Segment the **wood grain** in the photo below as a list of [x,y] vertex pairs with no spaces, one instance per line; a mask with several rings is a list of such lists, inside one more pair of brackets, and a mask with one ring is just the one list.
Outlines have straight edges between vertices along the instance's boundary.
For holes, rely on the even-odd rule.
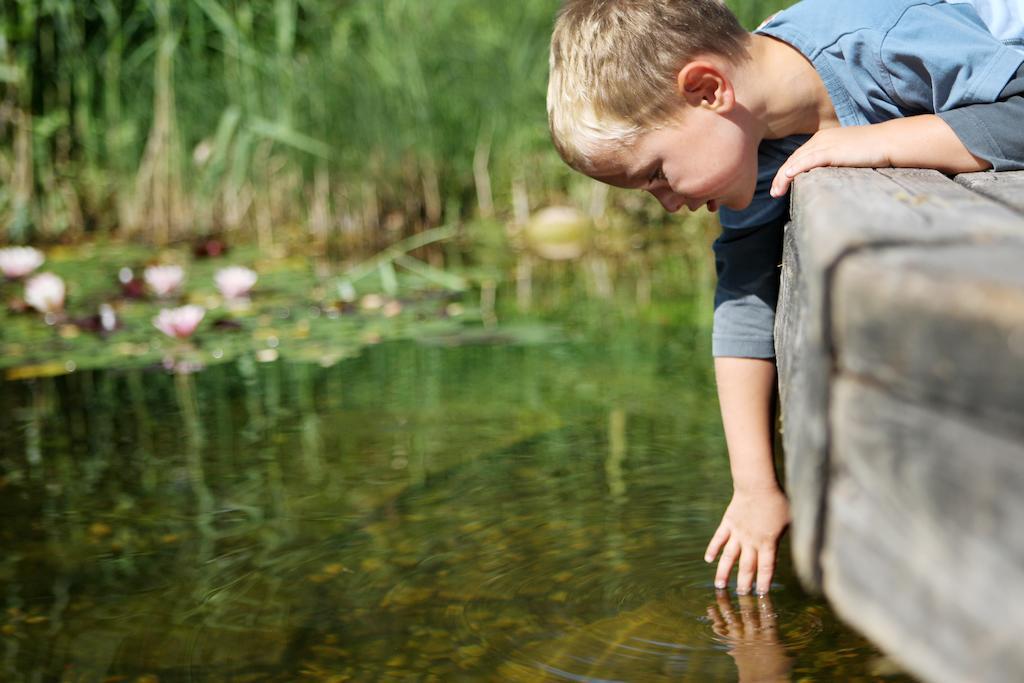
[[775,330],[780,383],[786,478],[793,511],[792,544],[795,569],[807,589],[821,589],[821,573],[818,561],[823,539],[829,471],[829,439],[828,409],[839,341],[833,338],[833,306],[861,295],[854,291],[836,292],[835,273],[845,258],[905,247],[937,248],[982,245],[1014,245],[1024,243],[1024,218],[1013,210],[933,170],[818,169],[798,178],[793,191],[792,220],[786,232],[780,297]]
[[997,173],[985,172],[958,175],[955,179],[957,183],[978,194],[992,199],[1018,211],[1024,212],[1024,171],[1015,171]]
[[832,320],[835,358],[838,372],[864,378],[909,402],[948,411],[979,426],[1024,441],[1024,244],[1011,242],[1002,244],[896,248],[878,251],[861,252],[844,260],[837,269],[833,290]]
[[840,615],[926,681],[957,683],[968,681],[999,683],[1022,679],[1024,655],[1020,637],[1024,623],[1024,537],[1019,528],[1024,515],[1024,445],[939,408],[912,404],[888,394],[884,389],[843,376],[834,385],[832,420],[834,426],[831,483],[828,498],[829,512],[822,561],[825,592]]

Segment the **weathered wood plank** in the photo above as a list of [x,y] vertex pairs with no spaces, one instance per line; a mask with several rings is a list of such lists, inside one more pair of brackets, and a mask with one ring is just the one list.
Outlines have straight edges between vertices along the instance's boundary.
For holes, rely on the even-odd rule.
[[803,347],[806,337],[804,327],[809,307],[806,298],[808,294],[806,287],[800,286],[801,275],[799,250],[796,246],[796,228],[791,224],[787,224],[784,234],[784,239],[781,283],[777,307],[775,338],[776,348],[780,350],[777,360],[777,367],[780,379],[779,386],[782,403],[785,404],[794,386],[802,386],[804,382],[801,377],[803,366],[796,360],[803,356]]
[[987,172],[966,174],[961,174],[955,177],[956,182],[977,193],[1002,203],[1024,213],[1024,171],[996,173]]
[[819,230],[805,233],[809,239],[803,239],[802,259],[807,264],[832,264],[846,252],[862,247],[907,243],[980,242],[1001,237],[1024,237],[1024,220],[1012,210],[964,188],[936,171],[912,169],[830,169],[816,169],[799,180],[794,190],[793,219],[799,225],[817,225]]
[[942,408],[1015,438],[1024,439],[1024,244],[1011,242],[1003,244],[904,248],[861,252],[843,260],[837,269],[833,290],[833,332],[838,368],[884,386],[892,393],[912,402]]
[[834,430],[826,540],[822,555],[825,591],[840,615],[926,680],[953,683],[968,681],[1000,683],[1020,679],[1024,668],[1021,634],[1024,630],[1024,536],[1019,527],[1024,514],[1024,445],[963,421],[953,414],[904,402],[873,386],[843,376],[835,383],[832,416]]
[[[910,244],[970,244],[998,240],[1024,239],[1024,220],[1012,210],[968,190],[935,171],[884,169],[818,169],[798,179],[794,189],[792,216],[783,267],[783,296],[776,327],[776,345],[782,386],[783,440],[786,453],[786,476],[793,517],[792,541],[795,567],[804,585],[813,590],[821,587],[818,560],[825,511],[823,497],[827,484],[829,382],[833,368],[830,317],[833,268],[846,256],[862,250]],[[792,312],[787,302],[795,302],[801,310]]]
[[812,404],[821,400],[820,391],[823,378],[828,372],[823,329],[815,314],[823,309],[822,297],[814,295],[801,268],[801,254],[797,238],[799,228],[790,222],[785,228],[781,283],[775,325],[775,341],[781,405],[780,424],[785,455],[784,466],[787,493],[790,499],[793,521],[790,530],[795,568],[802,584],[809,590],[820,590],[820,577],[817,563],[825,482],[825,467],[826,422],[821,407]]

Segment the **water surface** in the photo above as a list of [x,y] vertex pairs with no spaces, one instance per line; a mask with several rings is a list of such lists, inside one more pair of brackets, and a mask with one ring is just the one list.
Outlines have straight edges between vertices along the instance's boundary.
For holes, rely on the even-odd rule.
[[565,317],[557,343],[520,344],[493,334],[479,343],[387,343],[330,367],[282,360],[262,364],[248,356],[186,376],[156,370],[74,372],[61,377],[0,384],[0,602],[0,672],[9,681],[383,681],[582,681],[881,680],[892,668],[869,644],[841,625],[826,606],[800,592],[785,552],[769,600],[713,591],[713,568],[700,559],[731,491],[703,329],[670,314],[632,322],[600,310],[582,323]]

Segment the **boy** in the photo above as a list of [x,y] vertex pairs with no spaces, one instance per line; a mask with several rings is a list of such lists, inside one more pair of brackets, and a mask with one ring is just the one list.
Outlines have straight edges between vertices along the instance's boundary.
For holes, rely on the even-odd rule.
[[[973,4],[960,0],[804,0],[772,17],[749,35],[719,0],[566,0],[552,37],[548,109],[552,138],[563,159],[574,168],[608,184],[651,192],[668,211],[722,208],[723,233],[714,246],[718,276],[712,344],[719,398],[735,491],[705,554],[709,563],[721,554],[715,578],[715,588],[724,588],[737,561],[737,593],[769,591],[778,541],[789,521],[788,502],[777,481],[773,467],[771,407],[775,386],[773,327],[783,226],[788,217],[788,188],[795,175],[819,166],[902,167],[933,168],[947,173],[1024,168],[1024,54],[1008,46],[1024,37],[1019,25],[1000,26],[1006,45],[992,35]],[[1020,18],[1020,0],[972,0],[990,16]]]

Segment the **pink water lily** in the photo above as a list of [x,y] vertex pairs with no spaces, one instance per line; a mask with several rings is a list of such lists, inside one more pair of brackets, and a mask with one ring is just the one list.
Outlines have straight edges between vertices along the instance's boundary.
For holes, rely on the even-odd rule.
[[44,262],[45,258],[42,252],[32,247],[9,247],[0,249],[0,270],[7,279],[15,279],[23,277],[36,270]]
[[184,279],[184,271],[180,266],[174,265],[165,265],[161,266],[150,266],[145,268],[144,273],[144,278],[147,284],[158,297],[166,297],[172,293],[180,287]]
[[195,331],[205,315],[205,308],[198,305],[187,305],[178,308],[168,309],[163,309],[153,319],[154,326],[167,335],[179,339],[185,339],[191,336]]
[[243,266],[232,266],[218,270],[215,276],[215,283],[222,295],[227,299],[237,299],[246,296],[250,291],[256,282],[258,277],[256,272]]
[[63,307],[66,291],[64,282],[60,277],[52,273],[41,273],[29,279],[25,284],[25,293],[24,297],[26,304],[40,312],[50,314],[59,312]]

